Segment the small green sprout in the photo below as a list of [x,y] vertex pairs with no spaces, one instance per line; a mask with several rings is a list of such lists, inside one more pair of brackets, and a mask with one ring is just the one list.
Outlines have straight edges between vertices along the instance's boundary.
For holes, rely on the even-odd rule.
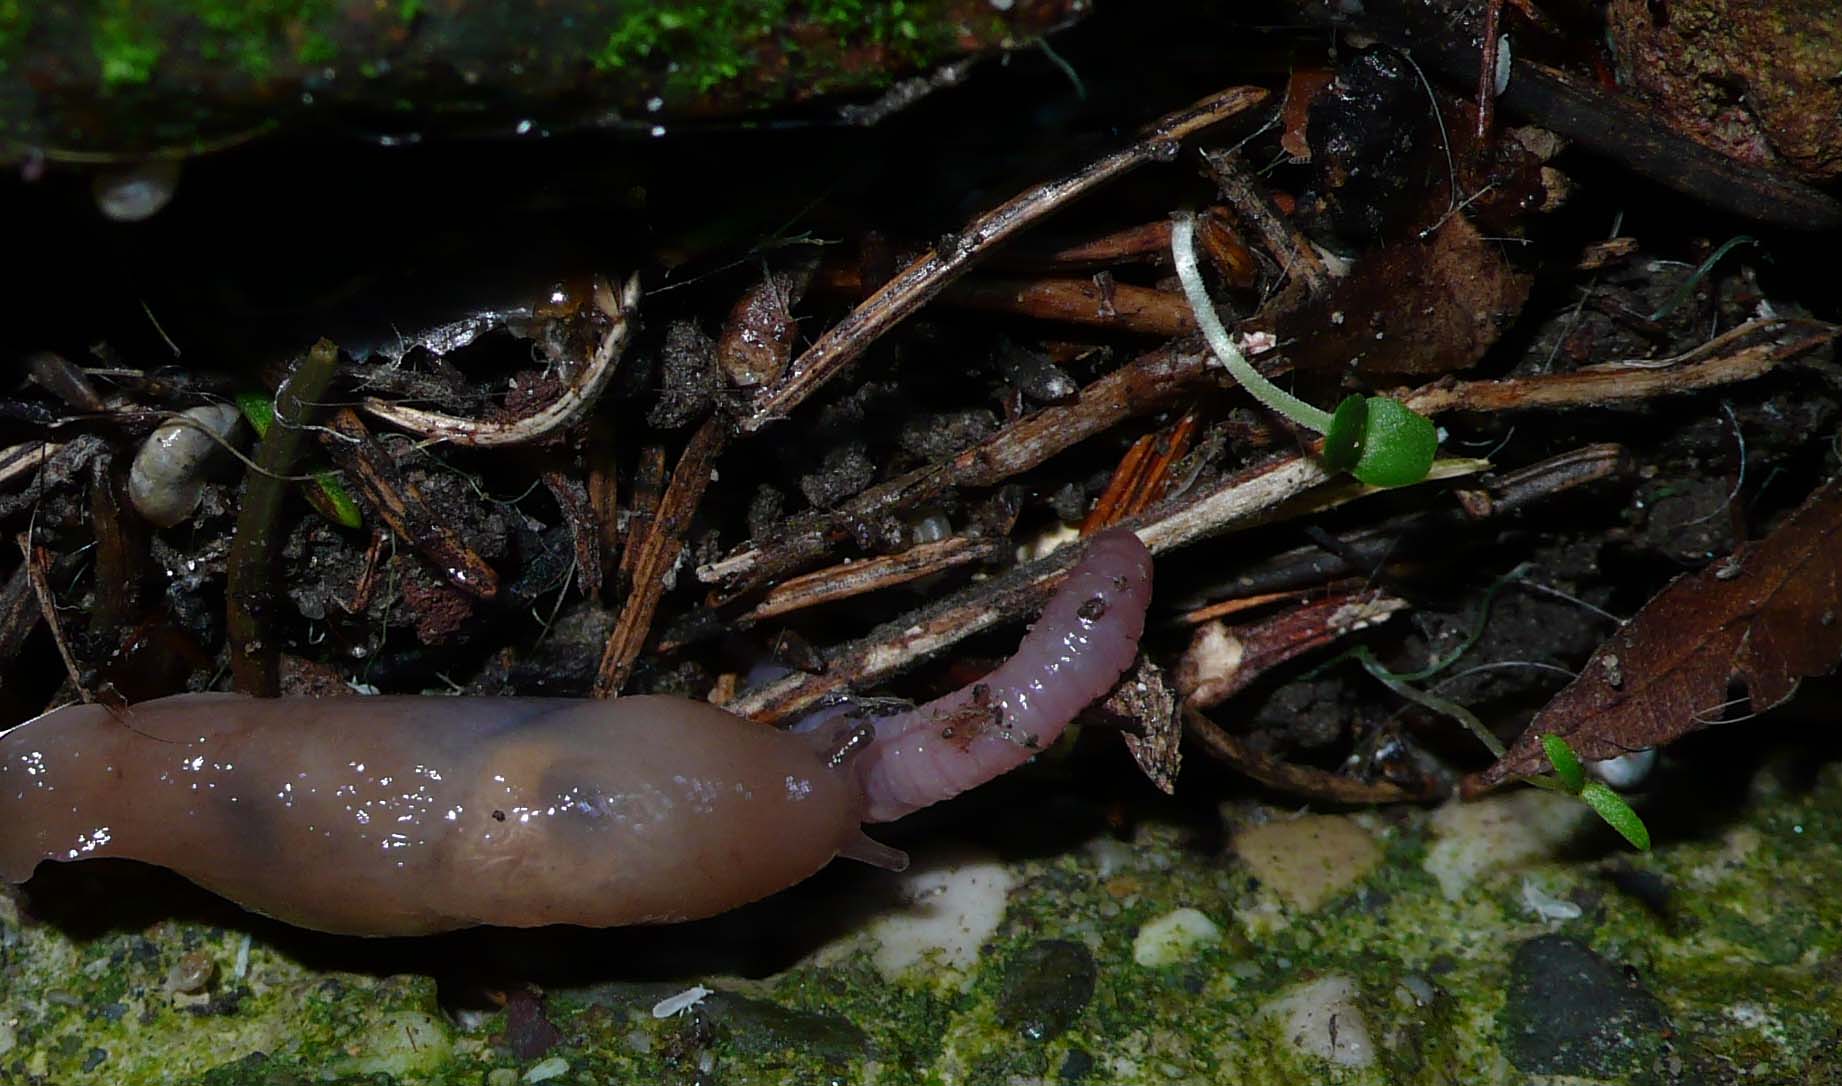
[[1216,312],[1204,286],[1194,249],[1194,215],[1185,211],[1173,220],[1172,252],[1175,269],[1203,336],[1220,362],[1258,402],[1303,427],[1325,435],[1324,463],[1335,470],[1346,470],[1364,484],[1385,487],[1402,486],[1425,479],[1431,468],[1439,439],[1432,421],[1388,397],[1346,397],[1333,415],[1292,396],[1257,371],[1234,344]]
[[1555,772],[1553,779],[1531,778],[1530,783],[1577,796],[1635,848],[1641,851],[1649,851],[1651,843],[1647,827],[1625,799],[1601,781],[1588,779],[1578,757],[1565,740],[1555,734],[1541,735],[1542,746]]
[[[1432,677],[1461,659],[1480,640],[1497,592],[1526,572],[1526,566],[1519,566],[1498,579],[1486,593],[1476,621],[1463,642],[1452,653],[1415,672],[1393,672],[1384,667],[1365,644],[1337,656],[1312,673],[1317,674],[1346,658],[1354,659],[1371,675],[1403,698],[1460,722],[1499,760],[1507,753],[1504,744],[1466,707],[1413,684]],[[1589,779],[1577,755],[1562,737],[1546,733],[1540,742],[1554,771],[1553,775],[1521,778],[1530,785],[1578,797],[1636,849],[1648,852],[1651,843],[1647,827],[1623,797],[1601,781]]]
[[[316,487],[305,492],[311,504],[328,520],[348,528],[358,528],[363,526],[362,510],[345,488],[337,472],[320,468],[312,473]],[[238,406],[260,438],[266,437],[275,420],[275,413],[272,398],[256,393],[239,393],[235,397]]]

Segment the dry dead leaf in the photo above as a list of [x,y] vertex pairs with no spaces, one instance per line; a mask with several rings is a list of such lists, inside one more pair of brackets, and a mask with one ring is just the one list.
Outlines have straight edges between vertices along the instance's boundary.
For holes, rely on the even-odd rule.
[[1464,791],[1474,794],[1517,777],[1545,772],[1549,767],[1539,739],[1548,734],[1563,737],[1583,760],[1597,760],[1666,744],[1687,733],[1732,718],[1729,688],[1743,682],[1752,713],[1762,712],[1789,699],[1801,678],[1829,672],[1842,656],[1842,554],[1837,537],[1842,531],[1842,476],[1824,485],[1763,541],[1740,548],[1730,559],[1673,581],[1595,652],[1579,679],[1553,698],[1499,762],[1467,779]]
[[1352,363],[1363,375],[1434,374],[1466,369],[1480,359],[1522,307],[1529,293],[1530,278],[1511,269],[1496,247],[1461,215],[1452,215],[1425,241],[1410,241],[1387,246],[1365,257],[1328,296],[1280,319],[1278,332],[1295,367],[1303,372],[1342,373]]

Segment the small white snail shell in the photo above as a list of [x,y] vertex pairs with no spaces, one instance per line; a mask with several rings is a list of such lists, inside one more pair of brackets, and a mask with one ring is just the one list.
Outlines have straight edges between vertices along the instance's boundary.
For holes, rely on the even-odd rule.
[[1587,763],[1587,771],[1614,789],[1623,790],[1633,789],[1644,783],[1658,762],[1658,753],[1655,748],[1644,748],[1608,759]]
[[182,413],[184,417],[161,424],[145,441],[131,465],[128,484],[130,501],[144,519],[159,528],[172,527],[188,518],[201,500],[206,466],[223,439],[228,439],[239,424],[241,414],[234,405],[217,404],[192,408]]

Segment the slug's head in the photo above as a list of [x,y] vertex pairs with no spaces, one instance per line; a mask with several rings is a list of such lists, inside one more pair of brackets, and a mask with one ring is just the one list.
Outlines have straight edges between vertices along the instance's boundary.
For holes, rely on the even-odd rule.
[[[848,775],[848,786],[859,801],[859,815],[861,819],[863,790],[861,779],[862,756],[878,741],[875,725],[848,712],[829,716],[817,725],[801,732],[800,736],[817,754],[828,771]],[[908,864],[908,855],[873,840],[859,830],[848,835],[837,851],[839,855],[894,871],[904,870]]]

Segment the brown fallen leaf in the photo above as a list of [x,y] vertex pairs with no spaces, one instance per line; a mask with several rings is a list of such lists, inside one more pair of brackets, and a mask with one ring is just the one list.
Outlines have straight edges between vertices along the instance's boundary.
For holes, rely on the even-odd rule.
[[1278,338],[1293,344],[1287,351],[1294,366],[1302,372],[1341,373],[1353,362],[1364,376],[1447,373],[1471,367],[1494,344],[1528,298],[1530,278],[1512,269],[1493,243],[1485,240],[1463,216],[1452,215],[1425,241],[1408,241],[1382,248],[1364,258],[1327,296],[1279,319]]
[[1664,744],[1728,717],[1729,688],[1736,680],[1744,684],[1752,713],[1763,712],[1789,699],[1801,678],[1829,672],[1842,656],[1842,554],[1837,538],[1842,531],[1842,476],[1825,484],[1763,541],[1741,547],[1730,559],[1673,581],[1595,652],[1580,677],[1548,703],[1500,761],[1464,781],[1465,794],[1476,794],[1516,777],[1541,773],[1550,768],[1539,739],[1547,733],[1563,737],[1583,760],[1598,760]]

